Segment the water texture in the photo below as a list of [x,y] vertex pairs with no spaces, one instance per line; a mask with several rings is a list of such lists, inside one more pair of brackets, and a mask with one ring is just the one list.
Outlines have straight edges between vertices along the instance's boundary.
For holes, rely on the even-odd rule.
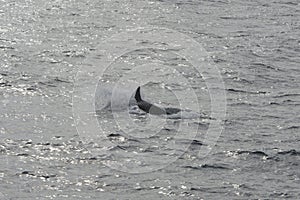
[[[98,1],[86,0],[24,1],[2,0],[0,6],[0,199],[142,199],[231,199],[298,199],[300,195],[300,135],[300,67],[300,6],[297,0],[246,1],[242,0],[190,1],[167,0],[147,1],[112,1],[108,0]],[[168,83],[154,81],[142,86],[143,98],[163,106],[181,107],[172,90],[184,95],[191,87],[198,96],[199,110],[195,108],[192,100],[182,108],[198,111],[209,116],[212,107],[209,91],[202,74],[197,73],[187,61],[174,54],[173,50],[142,49],[123,55],[109,67],[97,86],[94,112],[89,113],[92,118],[96,118],[103,129],[95,133],[105,136],[91,142],[77,131],[76,121],[73,115],[73,94],[78,70],[89,66],[86,60],[99,51],[99,43],[113,35],[140,27],[160,27],[178,31],[192,38],[202,45],[221,74],[226,91],[226,118],[223,122],[223,131],[214,146],[204,139],[212,119],[196,119],[192,117],[183,120],[170,118],[160,127],[137,130],[153,120],[161,119],[143,113],[134,106],[129,114],[126,102],[118,102],[120,96],[116,95],[118,108],[113,114],[104,108],[110,101],[108,97],[112,90],[103,87],[104,83],[114,83],[133,66],[151,62],[177,69],[191,85],[186,85],[176,80],[178,74],[155,68],[150,72],[139,71],[130,78],[134,83],[137,77],[146,79],[153,75],[165,77]],[[124,99],[132,97],[135,88],[131,87],[118,91]],[[210,154],[205,159],[198,155],[200,148],[210,148]],[[130,116],[138,128],[134,130],[122,115]],[[90,80],[88,75],[80,83],[82,88],[88,86]],[[121,129],[116,126],[115,116],[119,117]],[[152,133],[156,128],[159,134]]]

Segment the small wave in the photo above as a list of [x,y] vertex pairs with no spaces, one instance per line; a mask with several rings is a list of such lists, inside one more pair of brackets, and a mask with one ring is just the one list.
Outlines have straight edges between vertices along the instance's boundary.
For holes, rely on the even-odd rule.
[[169,119],[187,119],[198,118],[199,116],[199,114],[197,113],[192,112],[188,111],[183,111],[175,114],[169,115],[167,115],[168,120]]
[[299,3],[290,1],[277,1],[273,3],[282,4],[288,5],[295,6],[299,5]]
[[280,116],[268,115],[264,115],[260,117],[267,118],[280,119],[282,119],[282,117]]
[[300,96],[300,94],[296,93],[291,93],[287,94],[282,94],[273,96],[273,98],[277,98],[290,97],[295,97]]
[[220,169],[227,170],[231,170],[231,168],[228,168],[230,167],[223,165],[225,164],[202,164],[204,165],[197,166],[193,166],[187,165],[189,166],[183,166],[183,168],[198,170],[203,169]]
[[203,168],[207,168],[218,169],[225,169],[229,170],[232,169],[228,167],[223,164],[215,164],[213,165],[205,164],[200,166]]
[[204,145],[201,141],[197,140],[193,139],[195,140],[192,140],[191,145],[200,145],[200,146]]
[[48,87],[56,87],[58,86],[53,83],[54,82],[48,81],[39,81],[38,84],[40,85],[44,85]]
[[0,87],[11,87],[13,85],[11,84],[7,81],[4,82],[1,82],[0,85]]
[[53,80],[57,82],[67,83],[71,83],[71,81],[67,80],[64,79],[59,77],[55,77]]
[[290,126],[283,129],[286,130],[299,129],[300,127],[300,126],[292,125],[294,126]]
[[111,151],[117,151],[121,149],[121,150],[126,151],[135,151],[141,148],[140,147],[139,145],[133,145],[131,144],[127,145],[123,144],[125,145],[118,145],[114,146],[109,149]]
[[29,155],[28,153],[18,153],[17,156],[26,157],[30,156]]
[[255,81],[244,79],[246,78],[237,77],[233,77],[234,80],[239,82],[242,83],[249,84],[253,84],[254,82]]
[[117,133],[114,133],[107,135],[107,137],[122,137],[122,135]]
[[8,46],[0,46],[0,49],[10,49],[11,50],[16,48],[9,46]]
[[273,67],[269,65],[262,63],[252,63],[253,66],[262,67],[268,69],[270,69],[276,71],[283,71],[278,68],[274,67]]
[[271,105],[282,105],[280,103],[274,102],[269,102],[266,104]]
[[231,106],[258,106],[258,104],[254,104],[249,102],[237,102],[239,103],[234,103],[228,104]]
[[235,93],[240,93],[255,94],[266,94],[269,92],[261,91],[248,91],[237,89],[230,88],[225,90],[227,90],[227,91]]
[[274,191],[274,193],[270,194],[270,197],[273,198],[280,198],[283,199],[281,198],[287,199],[285,198],[293,197],[287,193],[283,192],[278,192]]
[[288,155],[299,156],[300,155],[300,151],[294,150],[296,149],[292,149],[290,150],[277,152],[279,153],[276,154],[281,155]]
[[267,105],[273,105],[282,106],[291,105],[293,106],[300,105],[300,102],[289,100],[284,100],[286,101],[278,102],[272,101],[264,104]]
[[28,175],[35,176],[34,172],[32,171],[23,171],[19,174],[17,175]]
[[200,113],[189,110],[182,110],[181,112],[174,114],[171,115],[167,115],[167,118],[170,119],[199,119],[197,118],[206,119],[213,120],[213,118],[212,118],[207,115],[203,113]]
[[223,193],[227,193],[226,189],[225,191],[226,187],[211,187],[201,188],[195,187],[191,187],[191,189],[189,190],[194,191],[200,191],[206,193],[215,193],[219,194]]
[[194,139],[193,140],[187,139],[180,139],[176,140],[176,143],[189,144],[195,146],[201,146],[206,145],[204,143],[198,140]]
[[21,171],[23,172],[16,174],[18,175],[22,176],[21,175],[31,176],[39,178],[47,179],[56,177],[58,175],[54,174],[37,174],[32,171]]
[[256,150],[252,151],[246,150],[241,150],[232,152],[230,153],[234,153],[240,155],[244,154],[253,155],[264,156],[268,156],[268,154],[264,153],[266,152]]
[[294,105],[292,106],[300,105],[300,101],[296,101],[288,99],[281,102],[286,105]]

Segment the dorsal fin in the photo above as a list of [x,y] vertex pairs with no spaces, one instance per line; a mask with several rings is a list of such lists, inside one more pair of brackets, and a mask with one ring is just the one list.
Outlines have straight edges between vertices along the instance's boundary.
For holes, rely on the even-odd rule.
[[137,102],[141,102],[142,100],[140,92],[140,87],[138,87],[136,91],[135,98]]

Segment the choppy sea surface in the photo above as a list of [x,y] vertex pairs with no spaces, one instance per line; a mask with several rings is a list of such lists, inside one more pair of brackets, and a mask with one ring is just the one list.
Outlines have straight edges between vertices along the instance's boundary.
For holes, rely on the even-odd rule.
[[[297,0],[244,1],[240,0],[197,0],[181,1],[175,0],[139,1],[87,0],[23,1],[1,0],[0,8],[0,199],[198,199],[299,199],[300,193],[300,4]],[[225,98],[226,116],[220,120],[217,115],[210,118],[215,103],[212,99],[212,90],[207,86],[206,67],[200,73],[172,48],[142,48],[148,45],[160,45],[151,39],[140,41],[139,48],[126,52],[108,64],[98,81],[91,99],[85,97],[84,91],[92,84],[93,68],[90,63],[91,58],[101,65],[104,51],[132,44],[130,39],[100,46],[112,36],[126,33],[130,30],[143,29],[143,27],[173,31],[186,36],[201,45],[222,78],[223,92],[216,93]],[[142,95],[146,100],[162,106],[180,107],[201,114],[200,118],[188,112],[176,117],[151,116],[140,111],[131,99],[140,80],[148,80],[142,87]],[[217,120],[222,127],[222,132],[210,138],[207,132]],[[112,87],[124,77],[131,81],[131,85],[117,88]],[[77,102],[92,102],[94,110],[76,107]],[[95,129],[85,125],[94,119],[101,128]],[[209,154],[202,156],[201,149],[209,150]],[[182,97],[185,103],[181,104],[177,97]],[[80,112],[84,113],[85,118],[80,118]],[[173,38],[161,38],[171,42]]]

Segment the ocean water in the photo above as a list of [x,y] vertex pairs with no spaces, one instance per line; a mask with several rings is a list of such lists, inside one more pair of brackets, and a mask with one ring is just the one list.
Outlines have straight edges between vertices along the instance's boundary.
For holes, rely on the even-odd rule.
[[[0,199],[202,199],[299,199],[300,193],[300,67],[300,6],[297,0],[245,1],[241,0],[141,1],[126,0],[122,1],[77,1],[73,0],[37,1],[24,1],[1,0],[0,8]],[[133,96],[138,85],[142,85],[142,97],[146,100],[165,107],[175,107],[190,111],[178,116],[152,116],[141,111],[135,104]]]

